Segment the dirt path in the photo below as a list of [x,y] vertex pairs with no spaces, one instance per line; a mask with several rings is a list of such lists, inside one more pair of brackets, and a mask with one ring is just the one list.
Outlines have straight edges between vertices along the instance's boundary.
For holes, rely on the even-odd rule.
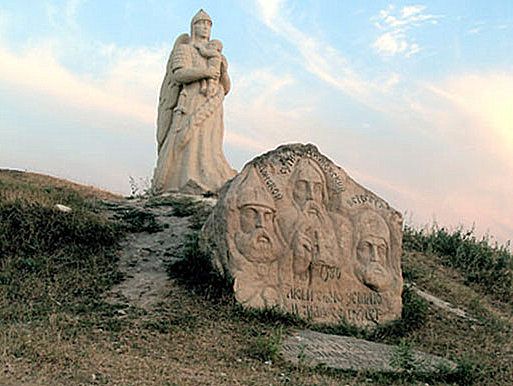
[[[165,301],[165,297],[172,290],[172,282],[166,271],[168,264],[179,258],[187,235],[191,232],[189,217],[180,217],[173,215],[173,205],[167,205],[151,206],[147,198],[120,202],[110,202],[108,211],[111,217],[121,217],[129,214],[142,217],[146,224],[141,226],[141,231],[130,232],[121,245],[119,253],[119,269],[124,275],[124,280],[110,290],[105,296],[110,303],[127,304],[148,310],[159,303]],[[193,196],[190,200],[199,200],[202,198]],[[148,221],[152,224],[151,228],[148,232]]]

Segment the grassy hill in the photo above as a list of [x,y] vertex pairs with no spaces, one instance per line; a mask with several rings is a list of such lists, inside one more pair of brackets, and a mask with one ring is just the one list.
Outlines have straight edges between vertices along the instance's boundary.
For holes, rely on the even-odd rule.
[[[316,329],[326,332],[346,334],[398,345],[405,371],[398,375],[332,371],[321,368],[294,367],[283,362],[278,353],[280,342],[287,333],[299,328],[315,328],[306,322],[273,312],[247,312],[236,305],[225,285],[206,268],[205,259],[197,250],[197,233],[208,212],[208,207],[182,200],[152,201],[150,205],[172,205],[176,216],[188,216],[190,225],[187,240],[176,253],[184,257],[184,262],[169,267],[171,290],[165,301],[150,311],[127,305],[113,305],[105,302],[103,294],[123,278],[117,264],[119,244],[128,233],[156,228],[149,213],[135,213],[113,220],[103,200],[124,200],[109,193],[45,176],[22,172],[0,171],[0,385],[341,385],[439,384],[512,385],[513,379],[513,256],[504,248],[493,246],[464,230],[448,231],[442,228],[428,233],[406,227],[404,238],[403,273],[409,286],[403,293],[403,320],[372,331],[359,330],[344,325]],[[452,359],[459,364],[458,372],[428,377],[408,371],[408,351],[414,348]],[[415,288],[428,292],[465,310],[475,320],[468,320],[430,305],[416,294]],[[58,210],[56,203],[73,208],[69,214]]]

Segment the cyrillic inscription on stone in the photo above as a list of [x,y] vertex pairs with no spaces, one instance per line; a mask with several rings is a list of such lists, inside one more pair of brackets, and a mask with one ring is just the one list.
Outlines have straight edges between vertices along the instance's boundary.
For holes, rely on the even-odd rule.
[[351,179],[346,172],[323,155],[312,145],[293,144],[282,146],[249,162],[237,176],[223,187],[218,203],[202,231],[201,246],[213,255],[213,264],[224,276],[234,279],[235,298],[245,306],[258,308],[276,307],[320,323],[337,323],[343,320],[358,326],[374,325],[399,318],[401,313],[401,299],[402,279],[400,264],[402,232],[402,216],[383,200]]

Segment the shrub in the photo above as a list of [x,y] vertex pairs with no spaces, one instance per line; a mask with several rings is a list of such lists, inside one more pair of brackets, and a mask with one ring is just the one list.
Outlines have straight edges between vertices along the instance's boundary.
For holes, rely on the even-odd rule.
[[434,254],[440,256],[441,261],[444,265],[458,269],[464,276],[467,284],[471,283],[479,285],[484,291],[499,300],[506,302],[513,302],[513,256],[506,246],[492,245],[487,237],[479,239],[475,236],[473,229],[465,231],[461,228],[451,232],[445,228],[434,227],[430,232],[419,230],[406,226],[404,230],[403,243],[405,250]]
[[194,231],[187,235],[187,238],[182,250],[183,257],[169,264],[167,270],[169,275],[196,292],[204,296],[208,299],[232,299],[232,283],[227,279],[221,277],[211,264],[210,257],[199,249],[198,240],[198,232]]
[[[86,311],[99,306],[98,296],[113,283],[121,279],[117,269],[114,248],[123,234],[117,226],[94,212],[94,206],[80,196],[63,189],[36,187],[21,184],[19,189],[12,183],[9,189],[15,199],[0,199],[0,284],[3,288],[0,292],[0,314],[3,322],[28,320],[47,315],[58,309],[64,309],[75,312]],[[56,203],[64,203],[73,206],[73,211],[66,214],[52,207]],[[68,196],[68,202],[61,199]]]

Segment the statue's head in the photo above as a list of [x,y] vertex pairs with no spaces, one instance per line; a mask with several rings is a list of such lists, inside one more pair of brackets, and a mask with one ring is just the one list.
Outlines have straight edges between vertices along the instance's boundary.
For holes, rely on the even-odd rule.
[[380,215],[370,210],[364,210],[358,217],[356,222],[358,238],[356,245],[357,273],[363,283],[375,290],[385,290],[391,283],[391,269],[389,260],[390,246],[390,233],[388,225]]
[[191,19],[191,36],[194,41],[196,37],[201,40],[209,40],[211,31],[212,21],[209,15],[202,9],[200,9],[195,16]]
[[240,253],[250,261],[267,262],[276,259],[276,249],[278,246],[278,241],[275,233],[274,222],[276,210],[275,203],[263,186],[259,180],[254,178],[254,173],[250,172],[246,180],[249,185],[242,190],[238,192],[237,203],[237,208],[239,212],[239,230],[235,236],[236,245]]
[[310,213],[319,216],[326,203],[327,196],[325,176],[315,161],[308,158],[300,160],[291,177],[292,197],[295,204],[298,208],[306,214]]

